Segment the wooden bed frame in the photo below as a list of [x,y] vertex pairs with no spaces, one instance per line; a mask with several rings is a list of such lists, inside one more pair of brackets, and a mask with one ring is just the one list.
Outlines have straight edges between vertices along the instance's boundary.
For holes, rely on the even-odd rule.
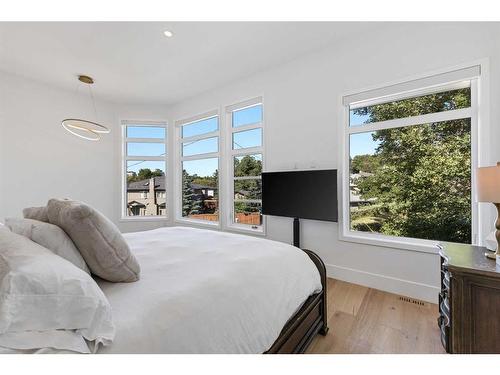
[[303,249],[307,253],[316,266],[320,274],[322,286],[322,291],[309,297],[297,313],[291,317],[281,332],[279,337],[265,354],[292,354],[305,352],[315,336],[319,333],[324,336],[328,333],[327,318],[327,285],[326,268],[320,257],[312,251]]

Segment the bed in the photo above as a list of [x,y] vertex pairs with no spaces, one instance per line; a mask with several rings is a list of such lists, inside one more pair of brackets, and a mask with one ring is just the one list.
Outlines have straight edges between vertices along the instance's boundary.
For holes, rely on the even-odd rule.
[[114,283],[98,280],[99,285],[108,299],[113,309],[113,318],[116,329],[115,340],[111,346],[101,348],[98,353],[254,353],[303,352],[311,339],[319,331],[326,332],[325,307],[322,280],[324,273],[318,272],[317,265],[322,262],[314,255],[280,242],[222,232],[181,227],[172,227],[143,232],[125,234],[126,239],[141,265],[141,279],[134,283]]
[[[105,354],[126,353],[303,353],[317,333],[326,334],[326,276],[324,264],[316,254],[283,243],[260,238],[223,232],[182,227],[165,227],[149,231],[125,234],[124,237],[141,266],[141,276],[139,281],[128,283],[115,283],[96,278],[97,283],[111,305],[115,335],[112,344],[93,348],[94,352]],[[56,353],[61,351],[45,348],[34,352]]]

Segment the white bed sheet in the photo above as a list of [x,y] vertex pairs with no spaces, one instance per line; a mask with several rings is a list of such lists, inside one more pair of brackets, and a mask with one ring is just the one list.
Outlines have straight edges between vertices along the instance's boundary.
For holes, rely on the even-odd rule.
[[170,227],[124,235],[141,266],[141,279],[133,283],[113,283],[97,280],[113,309],[113,319],[116,329],[115,341],[109,346],[100,348],[99,353],[261,353],[269,349],[290,317],[296,312],[309,296],[321,290],[320,276],[315,266],[306,254],[298,248],[279,242],[248,236],[183,227]]

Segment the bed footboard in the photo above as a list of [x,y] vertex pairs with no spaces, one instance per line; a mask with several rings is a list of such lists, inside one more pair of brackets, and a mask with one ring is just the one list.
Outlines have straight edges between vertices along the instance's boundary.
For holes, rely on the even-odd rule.
[[303,249],[307,253],[316,266],[320,274],[322,286],[322,291],[309,297],[298,312],[289,320],[281,332],[278,338],[265,354],[285,354],[304,353],[313,339],[319,333],[325,336],[328,332],[327,317],[327,285],[326,268],[320,257],[312,251]]
[[322,299],[321,303],[322,313],[321,312],[323,325],[320,330],[319,333],[323,335],[323,336],[327,334],[328,330],[329,330],[327,322],[327,281],[326,266],[322,260],[317,254],[310,250],[304,249],[303,251],[307,253],[316,266],[320,274],[322,287]]

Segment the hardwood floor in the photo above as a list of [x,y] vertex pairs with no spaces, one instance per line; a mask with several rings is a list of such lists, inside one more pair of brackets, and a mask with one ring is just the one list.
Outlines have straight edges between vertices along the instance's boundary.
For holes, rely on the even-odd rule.
[[403,300],[397,295],[333,279],[328,279],[328,322],[330,330],[326,336],[318,335],[311,344],[307,353],[438,353],[445,353],[440,341],[440,333],[437,325],[438,309],[437,305],[426,302],[422,305]]

